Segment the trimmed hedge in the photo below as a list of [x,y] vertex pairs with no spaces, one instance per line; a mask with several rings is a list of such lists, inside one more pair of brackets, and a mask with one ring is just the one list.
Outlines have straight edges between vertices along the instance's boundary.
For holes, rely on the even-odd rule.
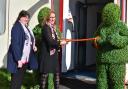
[[45,17],[49,15],[50,11],[51,10],[47,7],[45,7],[41,9],[38,14],[38,21],[41,26],[42,22],[45,18]]
[[38,60],[40,58],[41,44],[41,36],[42,26],[43,20],[44,20],[47,15],[48,17],[48,15],[50,11],[51,10],[47,7],[45,7],[41,9],[40,10],[37,17],[38,18],[38,22],[40,22],[34,27],[33,31],[36,39],[36,45],[38,49],[37,52]]
[[103,10],[102,15],[102,19],[105,24],[108,25],[114,24],[114,23],[119,21],[120,19],[120,14],[121,14],[119,6],[115,4],[111,3],[110,3],[106,5]]

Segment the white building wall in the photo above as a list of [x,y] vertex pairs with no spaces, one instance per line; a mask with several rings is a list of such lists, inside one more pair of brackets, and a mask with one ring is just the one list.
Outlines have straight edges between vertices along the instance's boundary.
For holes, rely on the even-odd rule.
[[[0,35],[0,67],[2,67],[6,66],[6,58],[8,57],[6,57],[8,45],[8,16],[9,12],[8,14],[9,1],[7,0],[8,1],[2,0],[0,0],[0,5],[1,3],[0,8],[0,13],[1,15],[0,16],[3,18],[0,18],[1,22],[0,25],[1,23],[0,28],[1,32],[3,29],[3,31]],[[5,9],[4,8],[6,8],[6,12]]]
[[38,13],[40,9],[41,8],[45,6],[50,7],[51,6],[50,1],[52,0],[10,0],[9,15],[9,28],[10,30],[12,26],[16,19],[18,15],[21,10],[28,10],[30,13],[32,17],[30,21],[30,24],[29,24],[32,29],[37,23],[38,23],[37,18]]

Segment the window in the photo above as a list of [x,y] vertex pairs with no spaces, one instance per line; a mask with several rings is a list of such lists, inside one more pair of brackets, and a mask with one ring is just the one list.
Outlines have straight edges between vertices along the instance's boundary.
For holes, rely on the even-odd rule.
[[0,35],[4,33],[5,31],[5,24],[6,26],[5,22],[6,18],[5,20],[6,16],[6,0],[0,0]]

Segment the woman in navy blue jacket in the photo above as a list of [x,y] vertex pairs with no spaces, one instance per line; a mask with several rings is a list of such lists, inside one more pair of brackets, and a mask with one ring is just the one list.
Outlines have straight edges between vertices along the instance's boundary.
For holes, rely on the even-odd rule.
[[32,30],[29,29],[28,26],[30,16],[28,12],[24,10],[22,10],[19,14],[19,15],[15,23],[12,28],[11,33],[11,43],[9,47],[8,53],[7,64],[7,69],[11,74],[11,89],[21,89],[21,87],[23,79],[24,74],[27,68],[28,69],[37,69],[38,66],[36,58],[34,53],[37,49],[35,45],[35,40]]

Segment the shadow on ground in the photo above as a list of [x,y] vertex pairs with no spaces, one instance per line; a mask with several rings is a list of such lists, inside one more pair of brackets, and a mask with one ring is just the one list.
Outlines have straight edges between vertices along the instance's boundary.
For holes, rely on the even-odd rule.
[[96,89],[96,85],[94,84],[88,84],[83,81],[71,78],[61,77],[60,81],[61,79],[60,83],[61,85],[60,89]]

